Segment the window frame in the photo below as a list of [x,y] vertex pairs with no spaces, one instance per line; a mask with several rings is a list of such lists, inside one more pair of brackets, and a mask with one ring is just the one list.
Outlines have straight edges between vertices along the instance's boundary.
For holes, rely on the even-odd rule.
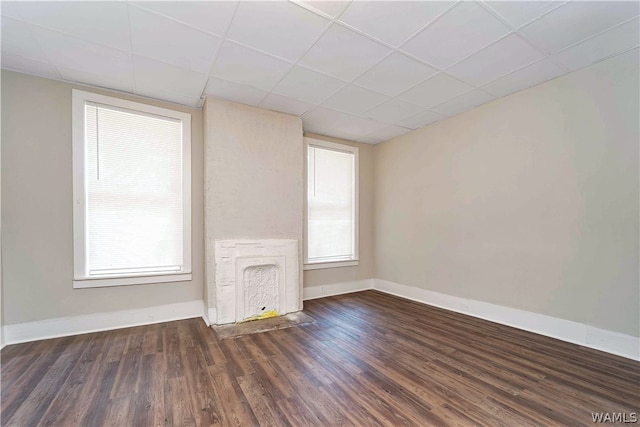
[[[192,280],[191,215],[191,115],[187,113],[76,89],[72,89],[72,139],[73,173],[73,251],[74,255],[73,276],[73,288],[88,288],[186,281]],[[161,116],[176,120],[180,120],[182,124],[183,222],[183,272],[162,274],[157,272],[147,274],[139,273],[124,276],[120,275],[93,277],[88,277],[87,266],[86,199],[86,175],[85,102],[100,104],[117,109],[122,109],[143,115]]]
[[[304,168],[304,228],[303,233],[304,239],[303,260],[303,270],[310,270],[332,268],[359,266],[359,151],[358,147],[350,145],[335,143],[308,137],[304,137],[304,151],[305,155]],[[308,219],[309,215],[308,204],[308,178],[309,170],[308,161],[309,147],[314,147],[329,150],[352,154],[354,157],[354,208],[353,218],[354,224],[353,230],[354,248],[353,258],[349,260],[329,261],[320,261],[310,262],[308,256],[309,237],[308,234]]]

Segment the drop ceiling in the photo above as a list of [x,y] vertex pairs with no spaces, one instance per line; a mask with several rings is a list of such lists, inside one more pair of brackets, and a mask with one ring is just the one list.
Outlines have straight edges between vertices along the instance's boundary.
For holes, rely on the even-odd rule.
[[482,2],[388,1],[208,1],[18,2],[2,1],[2,68],[49,78],[102,87],[200,108],[207,94],[302,117],[305,131],[369,143],[378,143],[465,111],[492,100],[554,78],[639,46],[638,1],[486,1]]

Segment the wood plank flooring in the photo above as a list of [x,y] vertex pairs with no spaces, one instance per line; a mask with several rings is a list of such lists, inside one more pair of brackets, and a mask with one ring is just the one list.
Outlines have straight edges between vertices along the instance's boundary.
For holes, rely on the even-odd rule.
[[369,291],[305,302],[305,312],[315,319],[315,323],[220,341],[200,318],[9,346],[1,352],[1,426],[152,426],[167,425],[271,426],[342,425],[371,426],[465,426],[470,425],[503,426],[578,425],[593,426],[592,412],[623,413],[628,418],[640,411],[640,363],[373,291]]

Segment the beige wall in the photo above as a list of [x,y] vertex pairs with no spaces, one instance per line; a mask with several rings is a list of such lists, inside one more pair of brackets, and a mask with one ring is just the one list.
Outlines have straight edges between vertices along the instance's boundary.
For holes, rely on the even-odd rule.
[[[304,286],[315,286],[375,277],[444,293],[550,315],[636,336],[640,334],[638,164],[638,63],[637,50],[486,105],[375,147],[311,134],[305,136],[360,146],[360,266],[304,271]],[[293,117],[209,97],[204,127],[202,111],[122,95],[118,96],[192,113],[193,249],[193,282],[86,289],[72,289],[71,85],[2,70],[2,295],[2,323],[9,324],[59,317],[146,307],[202,299],[204,267],[204,184],[208,187],[207,208],[211,213],[206,238],[294,238],[302,241],[302,195],[304,158],[300,120]],[[203,130],[211,143],[204,158]],[[205,181],[202,158],[209,165]]]
[[448,294],[545,314],[631,335],[639,336],[639,175],[638,171],[639,115],[638,54],[635,50],[398,138],[375,147],[375,187],[376,278]]
[[[216,239],[297,239],[301,244],[303,229],[302,216],[303,154],[302,121],[296,117],[214,98],[207,97],[205,112],[206,139],[205,160],[205,207],[207,258],[207,281],[214,286],[215,272],[213,246]],[[214,295],[209,291],[208,300],[209,307],[215,307]],[[300,272],[302,267],[302,248],[299,244]]]
[[358,232],[359,262],[359,266],[310,270],[304,271],[304,286],[308,287],[373,278],[373,168],[373,145],[359,143],[310,133],[304,133],[307,137],[359,147],[359,228]]
[[72,153],[71,126],[71,90],[75,85],[24,75],[3,70],[1,75],[2,91],[2,216],[3,310],[5,325],[66,316],[140,308],[203,299],[203,163],[202,111],[83,87],[79,88],[187,112],[192,115],[192,246],[193,281],[185,282],[85,289],[72,289],[73,265],[72,238]]

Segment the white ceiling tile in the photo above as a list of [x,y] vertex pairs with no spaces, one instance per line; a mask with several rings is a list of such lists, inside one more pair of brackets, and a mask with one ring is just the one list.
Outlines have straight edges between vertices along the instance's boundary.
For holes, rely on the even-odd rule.
[[640,2],[636,1],[571,1],[547,14],[521,29],[521,33],[537,46],[543,49],[548,53],[555,53],[562,49],[624,21],[639,15]]
[[355,139],[355,141],[374,145],[385,141],[377,139],[376,139],[372,137],[365,137],[361,136],[357,139]]
[[307,50],[320,34],[329,21],[291,2],[249,1],[239,3],[235,16],[227,34],[227,38],[295,62]]
[[372,137],[380,141],[386,141],[405,134],[413,130],[399,126],[388,124],[384,124],[373,132],[365,136]]
[[640,61],[640,47],[636,47],[618,55],[617,54],[615,59],[616,63],[622,64],[626,67],[636,67]]
[[50,63],[24,58],[20,56],[4,52],[1,53],[1,62],[2,68],[35,75],[47,78],[57,79],[58,77],[56,70]]
[[474,88],[467,84],[453,78],[443,73],[440,73],[404,92],[398,96],[398,98],[413,104],[427,108],[440,104],[461,94],[469,91]]
[[329,129],[329,131],[342,132],[351,135],[361,135],[366,136],[371,134],[384,128],[387,125],[370,119],[349,115],[345,119]]
[[517,28],[543,15],[550,10],[561,5],[564,0],[546,1],[531,1],[526,0],[522,1],[489,1],[485,3],[489,6],[512,25]]
[[303,3],[309,6],[314,9],[322,12],[332,17],[336,17],[344,9],[345,5],[349,3],[349,1],[320,0],[302,0]]
[[206,94],[253,106],[257,106],[268,93],[249,86],[248,86],[222,80],[214,77],[210,77],[205,90]]
[[640,42],[639,30],[640,26],[638,18],[628,22],[560,52],[552,57],[553,59],[565,66],[569,70],[573,71],[608,57],[632,48],[638,46]]
[[155,89],[152,91],[148,91],[140,90],[136,91],[136,95],[144,96],[160,100],[188,106],[196,108],[200,107],[200,95],[195,95],[180,93],[178,94]]
[[473,90],[432,108],[435,111],[443,115],[452,116],[471,109],[494,99],[496,98],[480,90]]
[[492,42],[507,34],[510,30],[493,15],[474,2],[460,2],[456,7],[449,11],[404,45],[403,50],[438,67],[445,68],[473,53]]
[[338,135],[353,135],[348,139],[357,140],[367,139],[368,142],[382,142],[411,131],[410,129],[390,124],[381,123],[376,121],[355,116],[349,116],[335,126],[323,132],[324,134],[337,136]]
[[307,132],[322,133],[328,130],[336,127],[350,120],[353,116],[340,112],[321,107],[318,107],[306,114],[302,117],[304,130]]
[[323,103],[323,106],[332,109],[356,115],[361,115],[368,109],[385,101],[388,97],[372,91],[355,86],[349,85],[339,91]]
[[400,121],[408,117],[424,111],[424,108],[396,99],[392,99],[365,112],[367,117],[381,122],[392,124],[399,124]]
[[309,51],[302,60],[302,64],[319,71],[350,81],[378,62],[388,53],[389,49],[353,31],[334,24]]
[[37,42],[46,54],[50,62],[57,67],[62,67],[87,73],[100,75],[119,74],[131,75],[132,69],[131,55],[122,51],[89,42],[48,29],[32,26],[32,33]]
[[201,95],[205,87],[208,76],[205,74],[177,67],[154,60],[136,56],[134,62],[135,89],[146,94],[151,93],[156,90],[177,94],[182,94],[189,99]]
[[215,54],[220,43],[219,38],[176,22],[156,14],[131,6],[129,10],[131,25],[133,51],[136,55],[143,56],[170,64],[202,73],[209,73]]
[[269,91],[285,74],[292,66],[292,64],[266,54],[261,53],[229,41],[225,41],[222,46],[212,69],[211,74],[222,79],[252,86],[262,90]]
[[[380,142],[502,96],[564,74],[558,64],[573,70],[639,46],[639,2],[572,1],[560,7],[558,2],[482,2],[340,1],[240,2],[232,1],[214,2],[2,2],[2,66],[8,69],[123,91],[197,107],[204,89],[210,95],[303,117],[305,130],[368,143]],[[447,68],[446,74],[369,38],[397,46],[417,31],[421,32],[403,46],[406,52],[438,68]],[[534,45],[556,55],[547,59],[524,39],[525,35]],[[510,29],[504,22],[522,30],[509,36]],[[228,30],[229,41],[222,44],[220,37]],[[326,15],[343,22],[332,25]]]
[[155,12],[182,22],[218,36],[223,36],[225,31],[229,24],[233,15],[237,1],[143,1],[129,2],[132,4]]
[[76,82],[99,87],[133,93],[133,73],[125,73],[115,74],[111,73],[107,74],[101,73],[102,74],[89,73],[82,71],[60,67],[57,69],[62,79],[72,82]]
[[365,33],[391,45],[396,46],[401,44],[417,31],[451,6],[452,2],[440,1],[353,1],[340,16],[341,21]]
[[544,59],[496,80],[482,87],[483,90],[497,97],[501,97],[532,86],[559,76],[565,73],[562,69],[547,59]]
[[541,59],[544,55],[536,49],[532,47],[516,34],[512,34],[453,66],[446,71],[458,78],[476,85],[480,85],[496,79],[504,75],[521,68],[537,60]]
[[404,127],[412,129],[417,129],[423,127],[427,125],[446,118],[447,117],[429,110],[425,111],[417,114],[400,121],[398,124]]
[[338,129],[333,129],[331,130],[325,131],[323,134],[330,137],[338,138],[350,141],[358,141],[363,136],[359,135],[355,135]]
[[129,24],[126,2],[110,1],[93,2],[89,1],[2,1],[2,15],[13,17],[52,29],[58,30],[85,40],[129,52],[131,50],[130,41]]
[[[355,137],[348,140],[355,142],[372,145],[375,145],[379,143],[384,142],[383,140],[367,136],[361,136]],[[347,138],[342,138],[345,139],[349,139]]]
[[359,85],[392,96],[396,95],[423,80],[433,75],[437,72],[435,69],[423,64],[397,52],[394,52],[353,82]]
[[313,104],[308,103],[294,99],[271,93],[259,104],[260,107],[271,110],[285,113],[297,116],[301,115],[313,108]]
[[341,81],[302,67],[296,66],[272,89],[274,93],[314,104],[318,104],[324,101],[345,84]]
[[0,25],[1,35],[1,45],[0,49],[2,52],[20,56],[24,58],[42,62],[47,62],[47,58],[38,45],[35,39],[32,35],[28,24],[22,22],[8,17],[2,16]]

